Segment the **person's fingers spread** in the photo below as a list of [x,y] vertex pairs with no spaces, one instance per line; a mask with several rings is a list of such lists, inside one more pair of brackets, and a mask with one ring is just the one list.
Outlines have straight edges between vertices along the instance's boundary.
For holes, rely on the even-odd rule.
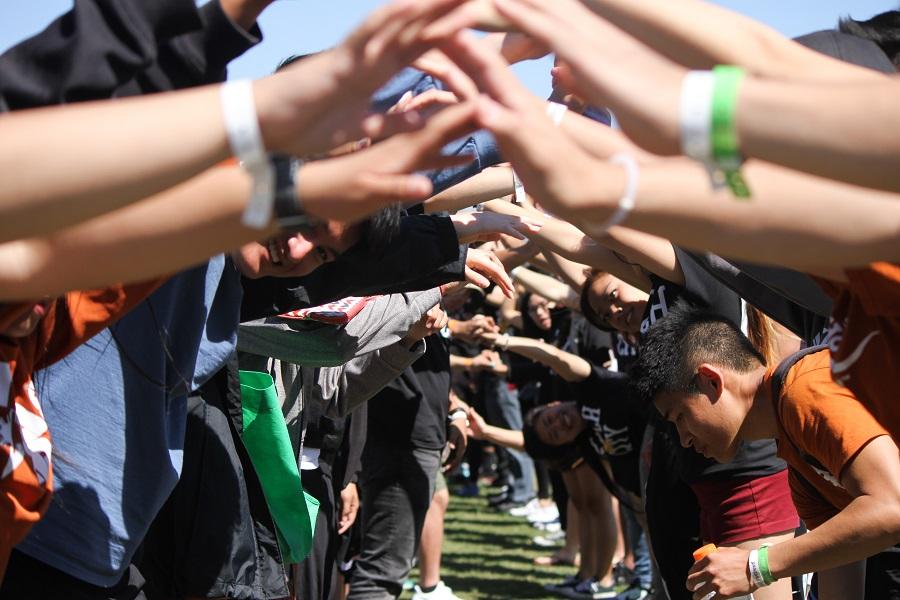
[[421,32],[421,39],[426,42],[434,44],[446,39],[454,35],[459,31],[470,28],[477,23],[483,11],[475,2],[467,2],[466,3],[433,22]]
[[470,100],[478,96],[478,88],[470,77],[466,74],[439,49],[433,48],[412,65],[418,69],[431,75],[442,82],[461,99]]

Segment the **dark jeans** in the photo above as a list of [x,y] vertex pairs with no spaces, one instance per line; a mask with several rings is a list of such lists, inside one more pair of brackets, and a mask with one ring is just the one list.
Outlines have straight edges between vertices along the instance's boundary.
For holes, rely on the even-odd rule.
[[361,471],[358,484],[361,498],[361,551],[352,575],[349,600],[397,598],[402,590],[402,584],[409,572],[418,547],[426,513],[430,505],[440,464],[440,450],[392,447],[387,443],[372,443],[371,437],[363,454]]
[[320,501],[311,552],[298,566],[297,572],[296,589],[297,598],[301,600],[329,600],[334,583],[334,564],[339,540],[336,534],[335,500],[330,467],[325,469],[305,470],[301,472],[304,489]]
[[[496,378],[485,385],[485,400],[488,422],[493,425],[521,432],[523,425],[522,415],[518,398],[518,393],[514,390],[509,389],[505,380]],[[530,456],[523,451],[507,449],[501,449],[509,457],[509,470],[512,477],[510,499],[515,502],[527,502],[535,496],[534,479],[534,464]]]

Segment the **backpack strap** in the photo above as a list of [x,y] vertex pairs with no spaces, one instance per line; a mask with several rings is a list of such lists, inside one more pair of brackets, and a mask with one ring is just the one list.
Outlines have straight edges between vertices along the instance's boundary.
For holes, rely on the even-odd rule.
[[[771,392],[779,413],[781,412],[782,398],[782,393],[785,381],[790,370],[801,360],[807,356],[828,348],[823,345],[802,349],[782,361],[773,373],[771,380]],[[829,472],[820,461],[813,456],[803,451],[793,439],[786,435],[784,440],[791,445],[796,453],[809,465],[816,471]],[[820,498],[821,496],[814,486],[797,469],[791,469],[807,488],[809,492]]]

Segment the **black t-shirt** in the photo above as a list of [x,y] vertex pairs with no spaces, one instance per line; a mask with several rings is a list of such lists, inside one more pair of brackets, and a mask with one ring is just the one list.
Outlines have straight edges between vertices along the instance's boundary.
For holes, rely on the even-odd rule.
[[405,445],[426,449],[443,449],[445,444],[450,383],[449,351],[446,340],[438,334],[426,338],[426,353],[408,367],[392,382],[370,400],[368,414],[368,438],[370,442],[394,445]]
[[[642,335],[658,320],[664,317],[680,298],[706,305],[709,309],[740,327],[742,323],[743,311],[740,297],[717,280],[688,253],[676,247],[675,251],[685,277],[685,285],[681,286],[655,275],[650,275],[652,289],[641,327]],[[704,457],[692,448],[682,449],[683,455],[680,462],[682,478],[687,482],[718,480],[736,478],[751,478],[775,474],[785,469],[787,465],[776,456],[776,446],[772,439],[743,443],[734,459],[726,465]],[[666,429],[669,435],[678,440],[677,432],[673,424],[664,421],[655,410],[651,412],[658,421],[657,426]]]
[[579,440],[587,462],[596,468],[602,456],[608,459],[616,483],[630,492],[640,496],[639,469],[638,459],[643,435],[647,422],[648,408],[632,398],[627,375],[592,364],[592,371],[588,378],[573,385],[581,415],[588,427]]

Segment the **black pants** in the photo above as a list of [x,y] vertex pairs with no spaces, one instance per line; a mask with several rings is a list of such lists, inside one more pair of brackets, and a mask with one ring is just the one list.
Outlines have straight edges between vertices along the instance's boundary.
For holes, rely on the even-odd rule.
[[273,524],[256,472],[240,436],[240,393],[236,360],[201,387],[199,394],[189,397],[182,475],[174,491],[152,524],[144,541],[141,561],[136,561],[147,580],[147,596],[152,600],[166,600],[188,596],[245,600],[260,598],[288,598],[290,594]]
[[44,600],[55,599],[78,600],[147,600],[143,590],[144,579],[138,569],[131,565],[118,583],[114,586],[107,588],[92,585],[13,549],[0,592],[0,597],[4,600]]
[[330,469],[302,470],[302,481],[305,490],[320,501],[312,547],[309,555],[298,565],[295,589],[298,600],[329,600],[334,582],[335,558],[339,541],[336,534],[335,499]]
[[397,598],[402,590],[402,583],[409,572],[418,547],[426,513],[430,505],[440,464],[440,450],[397,448],[387,444],[368,443],[364,452],[359,483],[361,499],[361,552],[352,575],[349,600]]

